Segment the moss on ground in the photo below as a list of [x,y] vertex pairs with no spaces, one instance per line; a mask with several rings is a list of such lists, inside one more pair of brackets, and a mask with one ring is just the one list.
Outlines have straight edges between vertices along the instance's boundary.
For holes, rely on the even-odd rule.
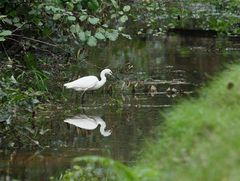
[[240,180],[240,91],[240,65],[231,65],[227,70],[212,81],[209,86],[201,90],[199,98],[195,99],[187,100],[179,104],[169,112],[165,114],[166,119],[165,123],[158,128],[158,134],[157,139],[147,144],[143,154],[134,171],[143,180],[166,180],[212,181],[227,180],[236,181]]

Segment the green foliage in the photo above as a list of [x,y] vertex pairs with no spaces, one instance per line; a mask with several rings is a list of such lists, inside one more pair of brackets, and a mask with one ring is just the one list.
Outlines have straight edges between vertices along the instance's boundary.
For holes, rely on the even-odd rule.
[[21,82],[24,82],[24,85],[28,85],[27,86],[39,91],[48,91],[47,85],[47,81],[50,73],[41,69],[39,66],[40,59],[37,59],[34,55],[30,53],[26,53],[23,58],[23,61],[25,66],[27,70],[22,70],[20,74],[17,76],[17,80]]
[[33,90],[30,86],[24,89],[26,90],[22,90],[21,85],[15,78],[14,75],[10,77],[2,77],[0,81],[0,123],[1,121],[0,130],[0,135],[2,139],[1,142],[1,148],[6,148],[10,149],[25,145],[26,146],[35,145],[39,146],[39,142],[33,138],[37,135],[35,131],[33,132],[31,128],[32,124],[27,121],[22,124],[17,120],[17,116],[19,111],[24,112],[24,116],[26,120],[29,120],[32,116],[34,109],[39,103],[39,99],[43,94],[43,92]]
[[138,1],[132,9],[131,15],[136,24],[138,28],[137,35],[147,34],[156,36],[160,35],[165,32],[170,28],[197,29],[210,30],[208,29],[214,30],[220,33],[227,34],[240,34],[239,19],[240,15],[239,10],[240,6],[238,0],[230,1],[219,0],[209,1],[204,0],[198,1],[193,0],[189,1],[169,2],[171,1],[158,1],[150,0],[148,1]]
[[123,11],[125,12],[129,12],[131,8],[129,5],[127,5],[123,7]]
[[24,57],[22,66],[14,67],[14,63],[11,59],[7,62],[2,64],[5,68],[1,69],[0,78],[0,122],[2,123],[0,126],[1,145],[1,149],[11,149],[21,147],[35,146],[39,147],[40,144],[37,138],[44,130],[40,131],[41,126],[36,129],[31,127],[34,127],[34,123],[31,122],[34,117],[36,109],[37,109],[44,97],[45,102],[49,96],[48,91],[47,80],[49,75],[46,71],[42,71],[39,67],[39,62],[33,54],[27,53]]
[[5,41],[5,37],[8,36],[9,36],[13,33],[9,30],[2,30],[0,33],[0,41]]
[[[12,35],[12,31],[3,29],[0,29],[0,42],[2,42],[6,40],[6,37]],[[5,21],[7,16],[5,15],[0,15],[0,22],[4,22]]]
[[134,7],[132,7],[132,11],[131,16],[137,28],[137,32],[135,32],[138,36],[147,35],[159,36],[160,35],[164,33],[165,33],[168,28],[167,23],[169,22],[169,18],[171,15],[167,10],[168,3],[164,1],[158,1],[151,0],[147,1],[138,1]]
[[102,157],[94,156],[87,156],[83,157],[79,157],[74,159],[74,165],[72,169],[67,171],[57,180],[62,181],[66,181],[71,180],[75,181],[80,180],[115,180],[132,181],[137,180],[137,178],[133,173],[130,168],[121,163],[117,161],[113,161],[112,159]]
[[85,0],[56,1],[34,2],[28,1],[23,3],[19,0],[10,3],[6,0],[0,2],[0,8],[4,15],[0,15],[0,41],[4,42],[8,40],[7,44],[3,44],[4,47],[13,44],[19,43],[19,47],[16,51],[7,52],[8,57],[14,57],[18,50],[22,48],[21,54],[28,53],[26,47],[33,48],[39,50],[45,50],[46,45],[51,47],[50,51],[56,51],[55,48],[62,53],[73,53],[80,49],[87,47],[85,46],[95,47],[99,42],[108,40],[112,41],[116,41],[119,36],[116,36],[116,31],[118,35],[123,34],[123,37],[130,38],[124,35],[124,24],[128,19],[128,15],[131,8],[127,6],[122,7],[117,1]]
[[1,105],[1,106],[8,105],[20,105],[30,103],[30,104],[34,103],[39,102],[36,97],[37,96],[41,95],[41,92],[34,92],[31,88],[21,92],[19,82],[16,80],[14,76],[10,76],[12,77],[2,78],[2,80],[0,82],[0,95],[1,95],[0,99],[2,104]]
[[[19,0],[12,1],[4,0],[0,2],[0,8],[3,15],[0,16],[0,40],[3,44],[0,48],[2,52],[1,56],[6,62],[1,67],[2,77],[14,75],[19,85],[19,92],[15,89],[17,95],[27,89],[22,85],[24,85],[36,91],[42,91],[48,93],[48,86],[47,84],[49,76],[54,72],[50,73],[44,69],[48,63],[41,61],[41,57],[50,53],[53,55],[80,52],[76,50],[84,50],[87,46],[92,47],[96,46],[100,41],[116,41],[121,36],[128,38],[131,36],[124,33],[124,23],[127,19],[128,14],[130,10],[130,6],[124,7],[116,1],[85,0],[53,1],[28,1],[23,3]],[[63,60],[60,59],[56,66]],[[10,92],[8,96],[13,96]],[[122,19],[124,15],[124,21]]]
[[88,45],[92,47],[97,45],[97,40],[94,36],[90,36],[87,42]]

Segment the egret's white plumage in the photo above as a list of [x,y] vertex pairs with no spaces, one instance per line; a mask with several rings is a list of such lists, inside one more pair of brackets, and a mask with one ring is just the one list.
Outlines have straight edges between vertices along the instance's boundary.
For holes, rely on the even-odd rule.
[[65,87],[71,89],[73,89],[79,91],[95,90],[98,89],[104,85],[106,81],[106,74],[112,75],[112,71],[109,69],[105,69],[101,71],[100,76],[101,79],[99,81],[98,78],[95,76],[87,76],[83,77],[71,82],[67,83],[64,84]]
[[106,126],[106,124],[104,120],[100,117],[98,116],[94,116],[78,115],[80,116],[75,116],[75,117],[64,120],[64,122],[71,124],[80,128],[88,130],[92,130],[96,129],[99,124],[100,126],[100,132],[103,136],[107,136],[111,135],[111,130],[105,130]]

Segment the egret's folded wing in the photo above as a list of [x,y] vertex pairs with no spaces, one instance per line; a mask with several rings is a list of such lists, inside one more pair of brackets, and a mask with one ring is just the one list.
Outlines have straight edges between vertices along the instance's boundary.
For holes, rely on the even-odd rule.
[[70,118],[63,121],[65,122],[75,126],[83,129],[92,130],[96,128],[97,127],[97,123],[94,120],[90,119],[82,119]]
[[98,80],[98,78],[94,76],[85,76],[87,77],[83,77],[74,81],[64,84],[65,87],[67,88],[71,88],[79,90],[84,90],[89,89],[93,87],[97,84]]

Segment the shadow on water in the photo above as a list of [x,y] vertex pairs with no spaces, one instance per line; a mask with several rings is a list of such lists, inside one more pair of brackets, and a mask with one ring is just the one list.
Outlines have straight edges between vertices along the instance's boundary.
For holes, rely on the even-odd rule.
[[[132,41],[120,40],[107,46],[91,50],[90,54],[86,62],[78,62],[65,72],[71,81],[81,75],[98,75],[103,68],[107,67],[111,68],[120,81],[117,81],[113,78],[109,78],[105,86],[100,90],[85,95],[86,102],[83,109],[80,102],[80,93],[68,90],[65,91],[67,101],[59,100],[59,104],[51,106],[50,110],[44,110],[37,115],[36,119],[48,132],[39,138],[40,143],[44,143],[48,147],[44,151],[16,150],[10,153],[2,151],[0,153],[1,160],[0,165],[0,180],[7,180],[14,178],[25,180],[48,180],[49,176],[57,175],[70,166],[73,157],[85,155],[91,155],[108,156],[112,158],[128,164],[132,164],[143,140],[154,135],[153,128],[160,124],[163,120],[160,115],[161,111],[173,106],[179,98],[185,97],[189,95],[194,95],[198,87],[211,75],[222,68],[223,62],[227,62],[233,60],[240,55],[240,49],[239,44],[226,40],[211,38],[196,38],[186,37],[170,36],[160,40],[152,41],[146,41],[136,40]],[[60,75],[53,82],[63,82]]]

